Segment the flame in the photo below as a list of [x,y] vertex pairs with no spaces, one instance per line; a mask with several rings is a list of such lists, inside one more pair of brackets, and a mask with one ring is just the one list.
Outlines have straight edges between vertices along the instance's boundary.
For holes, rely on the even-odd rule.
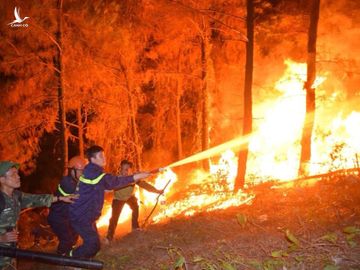
[[212,163],[210,166],[210,174],[205,172],[196,171],[196,179],[191,182],[198,184],[196,189],[194,188],[184,194],[182,199],[163,206],[162,207],[157,215],[153,217],[153,222],[158,222],[177,216],[191,216],[198,212],[204,211],[208,212],[220,209],[224,209],[233,206],[238,206],[245,203],[250,203],[255,196],[247,194],[240,190],[234,194],[233,191],[234,182],[237,174],[237,158],[234,152],[229,149],[221,155],[221,157],[217,163]]
[[[255,108],[256,114],[263,116],[249,142],[250,156],[248,163],[247,178],[255,182],[264,181],[268,179],[289,180],[297,178],[300,154],[300,141],[305,118],[306,98],[303,87],[306,80],[306,64],[285,60],[286,69],[283,75],[275,84],[276,98],[268,102],[263,103]],[[339,115],[334,115],[334,108],[339,108],[343,98],[342,90],[331,92],[321,86],[328,79],[323,75],[319,75],[312,86],[316,88],[317,97],[316,103],[315,121],[312,139],[312,154],[309,166],[311,174],[324,173],[334,169],[342,169],[354,167],[360,150],[359,146],[360,128],[360,113],[353,111],[346,118],[340,110]]]
[[[254,121],[254,131],[250,136],[238,138],[208,150],[172,164],[168,168],[177,166],[222,153],[218,161],[211,163],[209,172],[195,170],[190,178],[178,180],[176,174],[169,168],[155,179],[155,186],[160,190],[170,178],[171,182],[166,191],[159,206],[152,219],[154,223],[161,222],[179,216],[191,216],[199,212],[207,212],[253,202],[254,196],[240,191],[233,193],[234,184],[237,173],[237,158],[233,151],[241,146],[245,142],[249,141],[249,155],[247,165],[247,181],[255,183],[266,181],[270,179],[285,181],[297,178],[301,146],[300,143],[306,111],[306,97],[304,87],[306,79],[306,64],[285,60],[286,68],[283,75],[274,83],[273,98],[254,105],[254,114],[258,120]],[[337,90],[325,89],[324,82],[331,79],[331,74],[325,73],[317,77],[312,87],[316,89],[316,105],[315,120],[312,139],[312,153],[309,169],[311,174],[325,173],[331,170],[359,167],[360,159],[360,112],[341,110],[341,105],[344,101],[344,92],[341,88]],[[153,207],[157,195],[145,191],[142,200],[145,208]],[[97,224],[101,227],[108,223],[111,213],[111,208],[108,204],[104,215]],[[123,222],[130,217],[130,209],[126,208],[119,223]],[[339,109],[334,114],[334,107]]]
[[[214,210],[227,208],[231,206],[237,206],[242,204],[249,203],[253,200],[254,196],[242,192],[241,190],[236,193],[232,192],[237,172],[237,158],[234,152],[229,149],[222,154],[218,162],[210,164],[210,173],[198,170],[193,173],[195,177],[190,182],[198,188],[187,191],[180,191],[183,196],[179,199],[171,199],[172,195],[178,195],[177,191],[171,188],[178,182],[177,176],[171,169],[167,169],[156,177],[154,185],[161,190],[170,179],[171,181],[164,193],[158,211],[152,218],[153,224],[177,216],[191,216],[200,211],[205,211],[209,212]],[[157,195],[146,191],[143,193],[142,204],[148,209],[154,205]],[[106,226],[111,216],[111,207],[109,203],[104,209],[104,213],[97,223],[98,227]],[[130,212],[126,212],[118,223],[123,223],[126,219],[130,218]],[[167,203],[168,199],[172,202]]]
[[278,97],[255,108],[255,114],[259,114],[263,117],[255,133],[250,140],[249,147],[250,153],[248,175],[252,175],[262,179],[272,178],[286,180],[296,178],[297,174],[300,146],[301,133],[303,126],[305,111],[305,93],[303,87],[306,77],[306,64],[302,64],[296,63],[290,60],[286,60],[285,63],[287,67],[283,76],[276,82],[275,87]]
[[[104,206],[102,213],[103,211],[103,213],[97,222],[97,227],[99,227],[108,226],[112,213],[111,203],[106,203]],[[130,207],[126,204],[125,204],[122,210],[121,214],[119,218],[118,224],[121,224],[126,222],[131,216],[132,211],[131,211]]]
[[359,140],[360,132],[360,112],[353,111],[346,117],[342,116],[342,112],[330,123],[329,128],[330,132],[325,133],[325,131],[319,133],[316,138],[314,145],[314,149],[313,162],[311,168],[314,173],[319,172],[324,172],[332,170],[351,168],[355,167],[359,167],[360,149],[360,144]]
[[[169,184],[164,192],[163,196],[165,196],[170,192],[171,187],[177,180],[177,175],[172,171],[167,169],[159,175],[155,180],[154,186],[159,190],[163,189],[166,183],[170,180]],[[111,216],[112,212],[111,203],[106,202],[104,206],[103,213],[97,222],[98,227],[108,226]],[[142,198],[142,205],[146,207],[150,207],[155,201],[158,195],[153,193],[147,192],[145,189],[144,194],[144,198]],[[119,218],[118,224],[124,223],[131,218],[132,211],[129,206],[125,204],[123,209]],[[137,198],[140,198],[140,193],[138,188],[135,193]]]

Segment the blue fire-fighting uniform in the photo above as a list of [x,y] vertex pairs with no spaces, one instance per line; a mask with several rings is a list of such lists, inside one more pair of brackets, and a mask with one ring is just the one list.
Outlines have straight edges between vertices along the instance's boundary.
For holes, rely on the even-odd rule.
[[78,191],[75,192],[81,196],[74,203],[70,205],[70,216],[71,224],[75,231],[83,238],[83,244],[70,253],[71,256],[85,258],[90,258],[96,255],[100,248],[100,241],[96,225],[96,220],[100,217],[104,201],[104,191],[124,187],[135,182],[133,176],[117,176],[104,173],[103,168],[93,163],[89,163],[85,168],[83,174],[80,178],[80,181]]
[[[57,251],[58,254],[68,254],[76,243],[78,235],[72,227],[70,222],[69,213],[69,208],[70,204],[60,201],[52,204],[50,210],[48,218],[48,222],[52,229],[59,239],[59,243]],[[64,176],[61,181],[54,195],[57,196],[68,196],[74,193],[77,185],[77,181],[70,176]]]

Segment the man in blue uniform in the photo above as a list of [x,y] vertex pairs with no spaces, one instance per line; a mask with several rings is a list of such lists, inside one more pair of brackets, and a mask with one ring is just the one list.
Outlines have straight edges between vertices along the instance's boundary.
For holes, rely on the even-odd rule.
[[[57,250],[57,253],[63,255],[68,254],[76,243],[78,235],[71,226],[69,215],[69,204],[59,201],[51,205],[49,214],[48,218],[48,222],[56,236],[58,237],[59,243]],[[55,193],[56,196],[68,196],[74,193],[76,189],[79,179],[82,174],[85,167],[87,163],[85,159],[79,156],[76,156],[70,159],[68,169],[68,175],[63,177]]]
[[99,146],[95,145],[86,150],[86,155],[89,161],[84,170],[83,176],[80,177],[79,188],[77,192],[80,196],[78,200],[70,206],[70,216],[71,224],[75,231],[80,235],[83,240],[83,244],[70,252],[70,256],[85,258],[90,258],[96,255],[100,248],[100,240],[96,225],[96,220],[100,217],[104,201],[104,191],[120,188],[134,183],[151,175],[147,172],[139,173],[129,176],[117,176],[105,173],[103,168],[106,164],[106,160],[103,148]]

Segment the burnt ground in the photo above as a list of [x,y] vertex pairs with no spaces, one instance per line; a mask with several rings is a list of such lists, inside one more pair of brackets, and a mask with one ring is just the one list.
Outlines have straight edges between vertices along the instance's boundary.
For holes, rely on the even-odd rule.
[[[330,179],[323,179],[310,186],[305,182],[297,182],[291,187],[277,185],[277,189],[271,188],[274,184],[266,183],[247,190],[256,195],[252,204],[234,207],[209,213],[201,213],[195,216],[174,219],[165,224],[149,225],[146,230],[117,237],[111,246],[103,247],[96,259],[104,261],[104,269],[210,269],[264,269],[268,270],[275,269],[360,269],[360,178],[353,176],[338,176]],[[20,262],[19,269],[70,269],[40,264]],[[41,249],[49,251],[53,250],[56,242],[52,241]]]

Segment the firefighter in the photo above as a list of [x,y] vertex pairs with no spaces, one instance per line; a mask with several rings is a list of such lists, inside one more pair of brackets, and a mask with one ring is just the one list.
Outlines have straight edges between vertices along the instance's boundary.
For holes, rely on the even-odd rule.
[[[43,194],[39,195],[24,193],[15,189],[20,187],[21,183],[19,173],[18,175],[19,164],[11,161],[0,161],[0,240],[0,244],[2,245],[15,247],[18,239],[17,222],[21,210],[25,208],[49,206],[53,203],[61,201],[71,203],[78,197],[76,195],[64,196],[55,196],[51,194]],[[0,257],[0,269],[16,269],[14,260],[8,257]]]
[[135,183],[139,180],[150,176],[150,173],[144,172],[128,176],[117,176],[105,173],[104,172],[104,167],[106,163],[106,160],[103,148],[99,146],[95,145],[87,149],[86,153],[89,163],[85,167],[83,175],[80,177],[79,188],[76,193],[80,195],[79,199],[75,203],[70,206],[70,216],[71,224],[75,231],[80,235],[83,240],[83,244],[77,248],[72,250],[69,255],[76,257],[89,258],[94,257],[100,248],[100,240],[96,225],[96,220],[100,217],[104,201],[104,194],[105,190],[110,190],[120,188]]
[[[78,236],[72,227],[70,222],[69,215],[69,204],[62,202],[59,202],[52,204],[48,218],[48,222],[54,232],[58,238],[59,242],[57,249],[57,253],[63,255],[68,254],[76,243]],[[68,175],[63,177],[55,193],[56,196],[68,196],[75,193],[75,192],[79,179],[82,174],[87,162],[85,159],[79,156],[75,156],[69,160],[68,171]]]
[[[109,224],[108,232],[106,237],[103,243],[108,244],[112,241],[116,228],[120,214],[125,203],[129,205],[132,211],[132,231],[138,230],[140,229],[138,221],[139,211],[139,207],[135,193],[135,183],[127,187],[119,189],[114,191],[114,198],[112,204],[112,215]],[[120,175],[127,176],[132,167],[132,163],[127,160],[122,160],[120,164]],[[151,185],[143,181],[138,181],[137,185],[146,190],[153,193],[161,194],[164,192],[157,189]]]

